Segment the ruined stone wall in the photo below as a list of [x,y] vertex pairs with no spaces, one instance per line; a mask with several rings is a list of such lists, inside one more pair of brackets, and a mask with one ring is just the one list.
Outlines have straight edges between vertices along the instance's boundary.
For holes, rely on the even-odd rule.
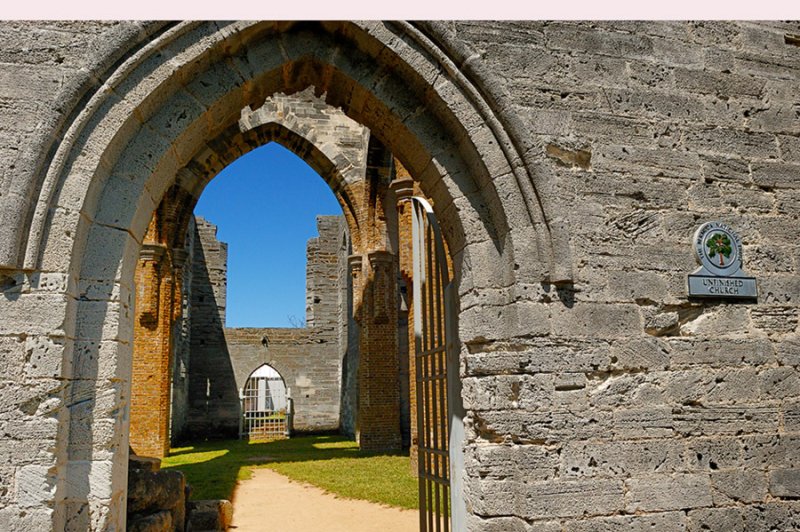
[[224,335],[227,279],[227,244],[216,239],[217,228],[201,217],[197,217],[195,227],[192,283],[190,312],[191,318],[188,399],[188,411],[185,432],[187,437],[225,436],[234,437],[238,436],[239,395],[237,389],[229,384],[235,379]]
[[340,328],[340,303],[348,294],[343,294],[339,276],[342,262],[346,264],[347,240],[346,224],[342,216],[318,216],[317,223],[319,236],[309,240],[307,247],[307,308],[306,327],[290,328],[224,328],[224,312],[227,272],[227,244],[216,241],[216,227],[201,218],[197,218],[195,274],[192,290],[192,310],[191,359],[189,363],[189,394],[188,433],[194,436],[212,436],[231,435],[237,432],[241,409],[238,399],[249,375],[263,364],[269,364],[281,374],[293,400],[295,412],[293,427],[296,431],[336,430],[339,426],[342,387],[341,376],[342,357],[348,346],[340,344],[340,335],[348,333]]

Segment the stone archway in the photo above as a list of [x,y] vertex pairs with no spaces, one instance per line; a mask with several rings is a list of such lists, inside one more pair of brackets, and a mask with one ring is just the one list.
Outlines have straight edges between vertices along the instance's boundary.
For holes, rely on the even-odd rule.
[[[74,364],[62,368],[61,377],[69,382],[60,416],[60,441],[68,442],[55,456],[54,501],[54,528],[62,528],[68,516],[72,525],[98,529],[119,527],[124,514],[128,381],[131,351],[132,302],[130,293],[138,250],[152,213],[183,168],[204,149],[211,159],[223,160],[242,108],[257,108],[266,97],[277,92],[293,93],[313,86],[320,97],[366,126],[402,163],[433,201],[454,258],[454,268],[460,296],[460,335],[462,342],[508,334],[525,322],[525,305],[515,308],[517,318],[496,331],[497,321],[483,319],[495,308],[514,300],[513,281],[560,280],[553,257],[559,252],[534,185],[517,149],[484,99],[453,65],[453,60],[417,28],[402,23],[243,24],[186,23],[168,27],[131,52],[73,119],[43,178],[26,241],[25,268],[62,273],[72,284],[64,292],[46,296],[58,317],[66,342],[59,351]],[[537,257],[529,261],[514,261],[517,256]]]
[[[226,139],[228,149],[224,158],[211,158],[204,149],[179,171],[177,182],[162,199],[154,214],[144,239],[136,272],[136,318],[134,328],[134,342],[130,440],[132,450],[148,456],[166,456],[175,427],[169,405],[176,388],[172,373],[178,342],[199,359],[215,360],[218,365],[202,381],[214,389],[215,402],[228,405],[220,410],[236,408],[238,395],[233,387],[224,385],[223,373],[233,380],[233,372],[224,336],[224,315],[218,315],[217,302],[211,305],[196,303],[205,308],[204,321],[208,329],[199,345],[188,346],[188,332],[177,333],[173,325],[179,320],[190,320],[182,314],[185,276],[192,278],[192,260],[184,246],[194,207],[205,187],[216,174],[236,158],[256,147],[276,142],[307,162],[330,187],[343,210],[348,229],[360,250],[361,226],[366,226],[364,188],[369,138],[369,131],[314,95],[311,88],[293,96],[277,95],[269,98],[255,111],[245,108],[237,125],[239,132]],[[189,382],[184,379],[182,392],[187,402],[192,398]],[[187,406],[182,412],[184,417],[193,409]],[[204,420],[213,419],[207,411]],[[209,299],[215,299],[214,293],[208,293]],[[185,329],[193,329],[187,322]]]

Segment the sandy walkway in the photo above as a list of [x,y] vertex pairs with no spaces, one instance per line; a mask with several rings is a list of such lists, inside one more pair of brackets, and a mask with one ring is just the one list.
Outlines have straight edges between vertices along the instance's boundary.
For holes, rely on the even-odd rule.
[[239,482],[233,496],[233,517],[231,530],[238,532],[280,531],[369,532],[409,532],[418,530],[418,515],[416,511],[390,507],[364,501],[338,498],[314,486],[293,481],[269,469],[253,469],[253,476],[248,480]]

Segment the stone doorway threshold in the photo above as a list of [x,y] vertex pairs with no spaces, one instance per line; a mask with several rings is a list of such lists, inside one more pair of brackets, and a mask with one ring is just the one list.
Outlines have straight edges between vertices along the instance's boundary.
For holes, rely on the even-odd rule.
[[279,530],[289,532],[319,531],[332,532],[414,532],[418,530],[419,522],[418,511],[396,508],[365,501],[340,498],[312,485],[294,481],[269,469],[254,469],[250,479],[238,483],[233,495],[233,517],[230,532],[253,532]]

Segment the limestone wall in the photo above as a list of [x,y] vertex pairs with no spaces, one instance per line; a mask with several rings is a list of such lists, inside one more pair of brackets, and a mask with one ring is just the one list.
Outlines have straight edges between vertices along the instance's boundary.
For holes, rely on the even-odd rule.
[[[798,93],[800,86],[796,24],[705,22],[635,23],[450,23],[454,39],[476,52],[492,84],[509,95],[508,103],[527,133],[525,143],[543,177],[551,210],[565,221],[574,258],[574,283],[567,285],[517,284],[525,304],[497,308],[490,336],[464,335],[487,315],[478,309],[490,300],[462,296],[461,331],[465,349],[464,399],[470,413],[467,481],[475,530],[522,530],[532,521],[536,530],[656,529],[661,530],[757,530],[797,528],[795,491],[800,475],[798,348],[798,207],[800,179]],[[721,220],[735,227],[744,240],[744,268],[759,279],[759,302],[688,300],[685,276],[697,267],[691,248],[691,233],[707,220]]]

